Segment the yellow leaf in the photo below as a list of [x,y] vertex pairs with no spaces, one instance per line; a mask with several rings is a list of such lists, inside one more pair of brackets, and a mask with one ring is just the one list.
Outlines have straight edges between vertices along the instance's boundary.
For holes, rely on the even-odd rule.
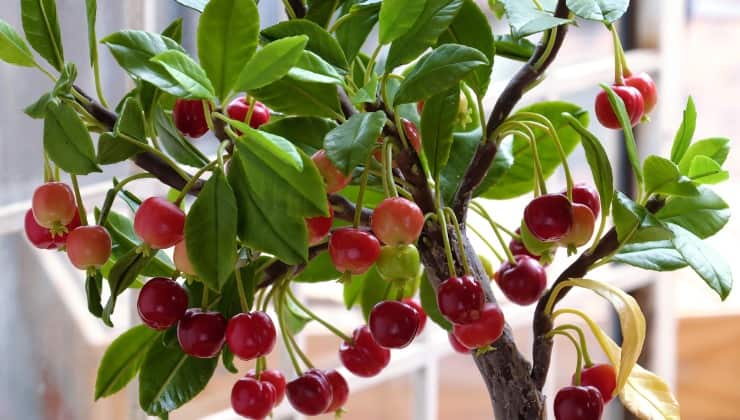
[[615,390],[615,394],[619,393],[624,387],[630,374],[640,355],[643,347],[646,331],[646,322],[641,310],[635,299],[620,289],[605,283],[587,279],[569,279],[559,284],[554,288],[545,310],[547,314],[550,313],[556,297],[563,288],[576,286],[591,290],[598,294],[611,303],[617,312],[620,320],[621,330],[623,338],[621,356],[616,364],[617,370],[617,386]]
[[[669,387],[660,377],[636,364],[632,370],[624,387],[618,395],[622,403],[629,411],[642,420],[680,420],[680,409],[679,404]],[[621,350],[617,344],[589,317],[583,312],[573,309],[562,309],[553,313],[553,319],[562,314],[570,313],[578,316],[585,321],[611,363],[616,365],[619,361],[621,356]]]

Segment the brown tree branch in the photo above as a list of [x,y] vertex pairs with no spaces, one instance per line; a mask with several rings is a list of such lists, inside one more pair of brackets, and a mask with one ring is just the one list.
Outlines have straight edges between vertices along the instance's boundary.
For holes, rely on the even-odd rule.
[[[580,278],[585,276],[593,264],[616,251],[620,244],[618,239],[616,229],[612,228],[601,238],[593,253],[584,252],[569,267],[564,270],[550,288],[540,299],[534,313],[533,326],[533,364],[531,376],[537,387],[541,390],[545,383],[550,364],[553,342],[551,338],[547,338],[547,334],[552,330],[553,326],[550,316],[545,313],[545,307],[555,286],[571,278]],[[646,207],[652,214],[663,208],[665,201],[661,198],[653,198],[647,203]],[[569,292],[570,288],[564,288],[555,299],[556,304]]]
[[288,1],[290,5],[290,6],[294,13],[295,17],[299,19],[305,17],[307,13],[307,9],[305,4],[304,4],[303,0],[290,0]]

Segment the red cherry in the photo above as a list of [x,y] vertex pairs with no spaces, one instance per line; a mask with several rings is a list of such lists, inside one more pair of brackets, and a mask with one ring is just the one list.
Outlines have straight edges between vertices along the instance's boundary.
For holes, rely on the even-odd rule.
[[309,245],[315,245],[323,241],[329,233],[333,223],[334,211],[330,203],[329,205],[329,216],[327,217],[320,216],[318,217],[306,218],[306,222],[308,233],[308,241]]
[[352,179],[351,175],[346,175],[341,172],[328,157],[325,150],[321,149],[312,155],[312,160],[318,169],[326,184],[326,189],[328,194],[332,194],[340,191],[350,183]]
[[402,302],[394,301],[384,301],[376,304],[370,312],[368,324],[374,340],[380,345],[387,348],[403,348],[409,345],[416,336],[419,328],[420,321],[418,312],[412,307]]
[[371,228],[379,240],[388,245],[392,245],[411,244],[416,242],[422,230],[424,223],[424,214],[415,202],[400,197],[387,198],[380,203],[373,211],[371,219]]
[[188,295],[184,288],[174,281],[163,277],[157,277],[150,280],[141,288],[137,302],[137,306],[138,312],[143,322],[148,326],[156,330],[163,330],[167,329],[173,325],[184,316],[188,305]]
[[574,203],[572,206],[573,212],[573,224],[569,233],[558,241],[565,246],[572,246],[579,247],[584,245],[589,242],[594,232],[596,222],[594,214],[588,206]]
[[[640,91],[634,87],[621,85],[613,85],[611,89],[621,98],[624,103],[631,123],[633,127],[638,124],[644,113],[644,102]],[[620,129],[621,125],[617,116],[610,104],[606,91],[600,91],[597,96],[595,102],[595,112],[599,121],[604,127],[612,129]]]
[[466,354],[466,355],[470,353],[470,350],[466,347],[456,338],[454,334],[450,332],[449,334],[448,332],[448,339],[453,350],[461,354]]
[[64,226],[71,223],[77,210],[74,194],[69,186],[60,182],[48,182],[36,188],[33,194],[32,201],[32,209],[35,220],[41,226],[52,230],[52,233],[64,233]]
[[[582,204],[588,206],[591,210],[596,218],[599,216],[601,207],[600,197],[598,191],[591,185],[584,183],[578,183],[573,186],[572,193],[572,198],[574,203]],[[567,191],[564,191],[560,194],[566,195]]]
[[643,72],[636,75],[633,75],[625,78],[624,83],[628,86],[636,88],[642,95],[644,102],[644,113],[647,114],[651,113],[657,104],[658,98],[657,85],[649,74]]
[[[209,131],[209,129],[201,100],[197,100],[177,99],[173,109],[173,118],[175,126],[181,133],[194,139],[201,137]],[[210,110],[212,108],[209,103]]]
[[520,305],[529,305],[537,301],[541,296],[546,286],[547,279],[545,269],[534,259],[525,255],[518,255],[514,257],[516,262],[515,265],[508,261],[504,262],[496,273],[495,278],[499,287],[506,297],[513,302]]
[[560,194],[546,194],[533,199],[526,207],[524,213],[524,221],[527,227],[534,237],[543,242],[554,242],[562,238],[570,231],[573,221],[572,206],[569,200],[564,196]]
[[402,300],[402,302],[416,310],[419,315],[419,324],[418,329],[416,335],[420,335],[424,329],[427,321],[427,315],[420,303],[413,299],[409,298],[406,298]]
[[184,236],[185,214],[180,208],[171,202],[163,198],[157,197],[151,197],[144,200],[135,214],[134,223],[134,229],[138,237],[153,248],[158,249],[164,249],[172,247],[182,240]]
[[[522,241],[515,238],[512,238],[509,243],[509,249],[514,256],[521,255],[525,255],[535,259],[539,261],[542,256],[535,255],[530,252],[526,247]],[[516,234],[521,235],[521,229],[517,228],[515,232]]]
[[39,225],[33,216],[32,210],[30,208],[26,213],[24,221],[24,227],[27,239],[37,248],[42,249],[55,249],[59,246],[56,243],[55,239],[52,235],[50,230]]
[[590,386],[568,386],[561,389],[556,395],[554,403],[554,411],[556,420],[599,420],[603,412],[603,399],[598,389]]
[[417,103],[416,105],[418,113],[421,115],[423,112],[424,107],[425,103],[426,102],[422,100],[418,102]]
[[367,325],[355,329],[353,335],[351,343],[343,342],[340,347],[339,354],[342,363],[349,371],[358,376],[363,377],[371,377],[377,375],[390,363],[391,351],[380,346],[374,339]]
[[367,232],[352,228],[343,228],[333,232],[329,241],[328,250],[333,263],[338,271],[343,272],[349,271],[353,274],[361,274],[365,272],[373,265],[380,255],[380,244],[376,238],[371,234]]
[[252,369],[244,376],[249,378],[258,379],[263,382],[267,382],[273,385],[275,392],[275,406],[279,405],[284,400],[286,385],[286,380],[284,375],[280,371],[272,369],[269,369],[262,371],[259,378],[256,377],[256,372]]
[[246,377],[240,379],[234,384],[231,394],[231,404],[234,411],[241,416],[251,419],[261,420],[269,415],[275,403],[275,391],[273,386],[269,383],[256,380],[256,379]]
[[173,259],[176,269],[181,272],[188,275],[194,276],[197,274],[194,268],[191,263],[188,255],[187,254],[187,248],[186,241],[182,240],[175,245],[173,255]]
[[287,398],[292,406],[299,412],[305,415],[312,416],[318,415],[325,412],[332,402],[332,388],[325,374],[317,369],[312,369],[287,384],[286,391]]
[[[245,122],[249,111],[249,104],[246,97],[242,96],[233,100],[227,107],[227,113],[230,118],[241,122]],[[249,122],[250,127],[257,129],[268,122],[270,118],[270,112],[264,104],[258,101],[256,101],[254,105],[254,109]]]
[[107,262],[111,255],[112,249],[112,241],[109,233],[103,226],[79,226],[69,233],[66,243],[67,251],[68,256],[73,265],[79,269],[98,268]]
[[410,144],[417,154],[421,152],[421,138],[419,134],[418,129],[415,124],[407,119],[402,118],[402,123],[406,137]]
[[187,310],[178,324],[177,331],[178,340],[182,349],[187,354],[199,358],[211,358],[217,355],[223,346],[225,339],[225,334],[227,323],[224,317],[219,312],[203,312],[198,308],[192,308]]
[[480,319],[470,324],[459,325],[454,325],[453,332],[457,340],[464,346],[470,349],[474,349],[484,347],[496,341],[502,335],[505,323],[503,312],[496,303],[486,303],[481,313]]
[[345,378],[340,373],[335,370],[330,370],[325,372],[325,375],[332,391],[332,400],[328,408],[323,412],[328,413],[335,412],[343,407],[347,401],[349,394],[349,386]]
[[251,360],[269,354],[274,347],[276,340],[276,331],[273,323],[270,317],[265,312],[257,311],[249,313],[241,313],[236,315],[229,320],[226,332],[226,340],[231,351],[238,357],[243,360]]
[[484,292],[480,284],[476,281],[474,277],[468,275],[461,277],[453,277],[449,278],[440,284],[437,293],[437,301],[440,311],[447,319],[456,324],[464,324],[473,322],[479,319],[485,302]]
[[[604,404],[607,404],[613,397],[613,393],[617,384],[617,375],[614,367],[609,364],[595,364],[591,366],[584,368],[581,373],[581,384],[584,386],[590,386],[598,389],[603,399]],[[572,381],[575,382],[575,374]]]

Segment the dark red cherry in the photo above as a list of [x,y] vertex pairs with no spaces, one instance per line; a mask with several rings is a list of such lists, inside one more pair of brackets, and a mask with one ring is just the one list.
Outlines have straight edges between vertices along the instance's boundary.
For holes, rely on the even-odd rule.
[[462,344],[455,336],[452,332],[448,332],[448,339],[450,343],[451,346],[455,352],[462,354],[466,354],[466,355],[470,353],[470,349],[469,349]]
[[624,83],[628,86],[636,88],[642,95],[644,103],[644,113],[647,114],[651,113],[657,104],[658,98],[657,85],[649,74],[644,72],[636,75],[632,75],[625,78]]
[[420,303],[413,299],[409,298],[403,298],[402,302],[410,306],[416,310],[419,315],[419,326],[416,335],[421,334],[425,327],[427,320],[427,315]]
[[335,412],[343,407],[347,401],[349,394],[349,386],[345,378],[340,373],[335,370],[330,370],[325,372],[326,377],[332,390],[332,400],[329,406],[325,411],[325,413]]
[[[229,118],[242,122],[246,122],[246,119],[249,112],[249,104],[246,97],[242,96],[233,100],[227,107],[227,113]],[[270,113],[266,106],[262,103],[256,100],[254,107],[249,123],[250,127],[257,129],[268,122],[270,118]]]
[[268,416],[275,404],[275,391],[273,386],[269,383],[256,380],[248,377],[240,378],[234,385],[231,394],[231,404],[234,411],[241,416],[250,419],[260,420]]
[[409,345],[417,335],[420,323],[419,314],[415,308],[402,302],[396,301],[384,301],[376,304],[370,312],[368,324],[371,332],[375,341],[380,345],[387,348],[403,348]]
[[[541,257],[537,255],[535,255],[529,251],[521,240],[514,238],[512,238],[509,243],[509,249],[514,256],[521,255],[525,255],[535,259],[539,261]],[[517,227],[516,232],[519,235],[521,235],[521,229]]]
[[402,123],[404,130],[405,135],[411,146],[412,146],[416,153],[421,153],[422,141],[418,129],[414,123],[409,120],[402,118]]
[[[173,109],[173,118],[175,127],[183,134],[194,139],[201,137],[209,131],[209,129],[204,111],[203,102],[199,100],[177,99]],[[209,103],[210,110],[212,108]]]
[[250,370],[245,376],[246,377],[257,379],[263,382],[267,382],[273,385],[275,392],[275,401],[274,405],[276,406],[280,404],[284,398],[286,386],[286,378],[280,371],[272,369],[268,369],[263,371],[262,371],[259,378],[256,377],[256,373],[254,370]]
[[340,272],[350,272],[353,274],[363,274],[374,264],[380,255],[381,250],[379,241],[373,235],[368,232],[353,228],[343,228],[335,231],[331,234],[328,247],[329,254],[336,269]]
[[495,278],[499,287],[506,297],[513,302],[520,305],[529,305],[537,301],[541,296],[546,286],[547,280],[545,271],[538,261],[526,255],[517,255],[513,264],[507,260],[504,262],[496,273]]
[[297,411],[305,415],[312,416],[318,415],[324,413],[329,407],[332,401],[332,388],[324,373],[316,369],[312,369],[287,384],[286,393],[289,402]]
[[[574,203],[582,204],[588,206],[593,213],[595,217],[599,217],[601,206],[600,197],[598,191],[591,185],[584,183],[578,183],[573,186],[572,193]],[[562,194],[565,195],[567,192],[563,190]]]
[[474,322],[480,318],[485,299],[484,292],[480,284],[476,281],[474,277],[468,275],[461,277],[453,277],[449,278],[440,284],[437,293],[437,302],[441,313],[451,322],[458,324],[464,324]]
[[30,208],[26,213],[24,221],[24,228],[27,239],[37,248],[42,249],[55,249],[58,247],[49,229],[39,225],[33,216],[32,210]]
[[376,342],[367,326],[363,326],[356,328],[353,334],[351,343],[343,342],[338,353],[343,364],[349,371],[358,376],[363,377],[371,377],[377,375],[390,363],[391,351],[382,347]]
[[[598,389],[602,397],[605,405],[613,398],[613,393],[617,384],[617,375],[614,367],[609,364],[596,364],[585,368],[581,372],[581,385],[594,387]],[[573,384],[575,381],[575,374],[573,378]]]
[[261,356],[265,356],[271,352],[276,342],[276,330],[272,321],[267,313],[259,311],[248,313],[241,313],[236,315],[229,320],[226,331],[226,340],[231,351],[238,357],[243,360],[251,360]]
[[158,330],[164,330],[172,326],[183,317],[188,305],[188,295],[184,288],[174,281],[163,277],[157,277],[151,279],[144,285],[139,293],[137,304],[138,312],[143,322],[151,328]]
[[502,335],[505,325],[505,321],[503,313],[498,305],[494,303],[486,303],[482,311],[480,319],[473,323],[461,325],[454,325],[453,332],[457,340],[464,346],[470,349],[475,349],[487,346],[493,343]]
[[[639,123],[644,114],[644,101],[642,95],[639,90],[631,86],[619,85],[613,85],[612,89],[623,101],[631,123],[633,127]],[[598,120],[604,127],[612,129],[620,129],[621,125],[618,118],[609,101],[606,91],[601,90],[598,94],[595,101],[595,112]]]
[[330,203],[329,206],[329,217],[317,216],[319,217],[306,218],[306,222],[308,233],[308,245],[315,245],[321,242],[326,238],[330,231],[333,223],[334,211]]
[[193,308],[186,311],[185,314],[178,324],[177,332],[178,340],[182,349],[187,354],[199,358],[210,358],[216,356],[223,346],[225,339],[225,334],[227,323],[224,317],[219,312],[203,312],[198,308]]
[[568,386],[561,389],[556,395],[554,402],[554,412],[556,420],[597,420],[601,419],[604,404],[601,394],[597,388],[590,386]]
[[534,199],[526,206],[524,213],[524,221],[528,229],[536,239],[545,242],[553,242],[557,241],[563,237],[570,231],[573,221],[572,205],[568,199],[561,194],[545,194]]

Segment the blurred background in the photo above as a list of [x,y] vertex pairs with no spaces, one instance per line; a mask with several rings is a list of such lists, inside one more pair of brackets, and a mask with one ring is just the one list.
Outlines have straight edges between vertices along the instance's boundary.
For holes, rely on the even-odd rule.
[[[86,312],[82,275],[71,267],[64,256],[38,252],[27,243],[21,229],[32,191],[42,180],[41,123],[25,116],[21,110],[50,88],[48,80],[37,73],[0,64],[0,259],[3,274],[0,302],[0,419],[141,419],[135,384],[115,397],[92,403],[95,374],[102,353],[111,340],[138,320],[132,305],[136,294],[128,294],[128,305],[120,304],[114,331],[106,328]],[[620,27],[632,70],[650,72],[660,85],[659,105],[651,124],[641,126],[637,135],[642,154],[668,151],[688,96],[693,95],[699,115],[696,138],[717,137],[740,138],[740,102],[733,96],[740,93],[740,56],[734,52],[740,40],[740,2],[733,0],[635,0]],[[662,275],[607,265],[589,276],[621,285],[639,298],[649,323],[649,337],[642,363],[672,382],[681,403],[684,420],[737,420],[740,391],[735,382],[740,369],[740,293],[735,292],[723,303],[691,271],[682,271]],[[410,348],[394,353],[391,367],[378,377],[364,381],[353,377],[350,385],[353,390],[345,419],[491,419],[491,411],[486,390],[471,359],[451,352],[444,332],[430,322],[423,336]],[[610,34],[599,24],[581,22],[571,32],[545,83],[527,95],[524,102],[551,99],[574,101],[590,110],[600,82],[608,82],[614,74]],[[193,51],[197,14],[170,1],[129,0],[117,2],[99,2],[98,32],[100,37],[125,27],[159,31],[177,17],[185,17],[186,47]],[[92,92],[92,78],[88,69],[84,6],[77,0],[57,0],[67,57],[78,64],[80,85]],[[173,419],[233,419],[228,396],[236,377],[220,368],[206,390],[187,406],[171,415]],[[310,305],[348,331],[362,321],[359,313],[347,314],[342,307],[340,286],[300,288],[299,292]],[[326,369],[337,365],[338,340],[311,323],[300,338],[317,364]],[[557,343],[547,388],[550,393],[569,382],[575,361],[569,344]],[[631,183],[619,136],[592,125],[612,157],[620,188],[627,191]],[[114,64],[108,52],[101,48],[102,69],[106,96],[116,102],[130,86],[129,80]],[[102,175],[83,177],[85,201],[99,206],[109,185],[105,180],[112,175],[125,175],[137,169],[122,163]],[[710,241],[715,250],[733,264],[733,273],[740,273],[740,263],[735,258],[740,222],[732,218],[728,227]],[[593,295],[572,293],[566,303],[587,309],[607,330],[614,331],[614,314]],[[525,354],[530,346],[531,309],[505,305],[504,309]],[[733,178],[715,189],[733,208],[740,207],[739,163],[731,154],[728,165]],[[520,64],[497,58],[493,76],[497,80],[485,102],[489,111],[507,79]],[[490,202],[485,205],[510,226],[519,222],[524,200],[502,203]],[[283,15],[280,1],[261,1],[260,6],[264,26],[276,21]],[[0,17],[20,29],[19,1],[4,0]],[[591,179],[580,150],[572,158],[578,180]],[[610,404],[605,419],[627,418],[616,402]],[[163,193],[162,186],[141,184],[139,193]],[[547,270],[553,279],[568,261],[565,257]],[[276,419],[296,418],[285,405],[276,411]],[[282,351],[276,352],[271,363],[286,366]],[[496,33],[506,33],[508,26],[502,22],[494,23]],[[565,184],[558,174],[549,181],[554,186]],[[592,342],[593,357],[605,360]],[[243,373],[251,366],[244,364],[238,366]]]

